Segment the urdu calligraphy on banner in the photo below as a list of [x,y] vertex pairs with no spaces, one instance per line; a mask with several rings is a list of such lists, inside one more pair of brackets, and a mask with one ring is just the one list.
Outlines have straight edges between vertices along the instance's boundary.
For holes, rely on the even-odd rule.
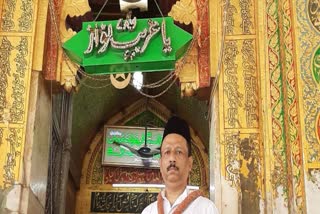
[[187,50],[192,39],[192,35],[175,25],[172,17],[151,18],[141,19],[131,18],[130,13],[125,19],[106,21],[83,22],[81,31],[76,34],[64,43],[63,47],[66,53],[71,60],[83,67],[85,72],[92,74],[108,74],[140,72],[147,72],[170,71],[175,70],[175,62],[184,55]]
[[133,192],[132,192],[91,192],[91,205],[90,212],[93,213],[132,213],[130,214],[137,213],[141,213],[146,206],[153,202],[157,200],[158,193]]

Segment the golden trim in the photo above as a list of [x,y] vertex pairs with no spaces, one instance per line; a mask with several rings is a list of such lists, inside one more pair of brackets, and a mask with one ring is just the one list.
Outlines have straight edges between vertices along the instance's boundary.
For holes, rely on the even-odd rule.
[[306,164],[307,168],[308,169],[320,169],[320,163],[310,163]]
[[210,58],[211,77],[215,77],[217,74],[219,68],[218,67],[218,63],[221,49],[222,33],[222,19],[221,21],[222,15],[221,6],[218,5],[220,5],[222,1],[214,0],[210,0],[209,3],[209,15],[210,19],[209,22],[211,27],[210,28],[210,52],[211,60]]
[[[64,42],[72,37],[76,33],[70,29],[66,29],[65,22],[68,15],[71,17],[78,16],[82,15],[91,10],[89,4],[88,0],[65,0],[62,5],[60,19],[58,20],[59,32],[61,42]],[[59,45],[57,67],[56,80],[60,82],[68,92],[72,92],[70,91],[77,86],[77,83],[75,77],[78,68],[71,62],[66,62],[66,59],[63,54],[61,45]]]
[[45,27],[47,22],[48,6],[48,1],[50,0],[40,0],[38,6],[36,24],[35,34],[34,51],[33,56],[32,69],[36,71],[42,71],[43,65],[43,58],[45,47],[45,35],[46,29]]

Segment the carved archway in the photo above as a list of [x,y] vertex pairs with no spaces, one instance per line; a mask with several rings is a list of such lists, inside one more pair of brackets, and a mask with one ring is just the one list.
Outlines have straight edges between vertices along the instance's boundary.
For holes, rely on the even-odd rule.
[[[156,199],[157,192],[159,192],[159,188],[116,188],[111,185],[115,183],[154,184],[163,183],[159,169],[147,169],[109,166],[103,167],[101,163],[102,157],[103,127],[95,136],[85,157],[82,170],[80,189],[77,194],[76,209],[76,213],[84,213],[102,211],[116,213],[121,213],[126,211],[139,213],[143,207]],[[106,125],[140,125],[146,121],[153,120],[153,124],[163,126],[165,121],[170,117],[170,111],[160,103],[154,100],[149,100],[147,104],[144,99],[141,99],[109,119]],[[199,186],[208,196],[209,192],[209,171],[208,164],[209,166],[208,155],[204,149],[203,143],[196,133],[191,127],[191,135],[193,143],[193,149],[194,167],[191,175],[189,184]],[[118,205],[110,202],[114,200],[121,201]]]

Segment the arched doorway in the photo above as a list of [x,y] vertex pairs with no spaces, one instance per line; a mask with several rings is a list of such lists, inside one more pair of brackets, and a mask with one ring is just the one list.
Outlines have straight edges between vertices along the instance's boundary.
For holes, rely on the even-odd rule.
[[[114,187],[113,184],[161,184],[162,180],[159,169],[131,168],[120,166],[102,166],[103,140],[103,126],[95,136],[91,143],[90,148],[85,156],[83,164],[80,185],[80,189],[77,193],[76,208],[76,213],[87,213],[91,212],[112,213],[141,213],[142,209],[151,202],[156,200],[157,192],[159,192],[159,188],[151,187],[126,187],[124,188]],[[107,125],[136,126],[143,126],[147,123],[162,127],[170,115],[170,112],[164,105],[153,99],[149,100],[147,105],[144,99],[140,99],[108,120]],[[189,184],[195,186],[199,186],[205,194],[209,195],[209,181],[208,154],[205,152],[203,142],[196,135],[194,130],[190,126],[193,144],[193,153],[194,163],[193,170],[191,174]]]

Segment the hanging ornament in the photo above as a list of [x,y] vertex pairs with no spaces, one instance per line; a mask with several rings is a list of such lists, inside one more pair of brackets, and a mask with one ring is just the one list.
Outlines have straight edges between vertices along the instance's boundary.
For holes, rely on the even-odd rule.
[[111,82],[114,87],[118,89],[123,89],[129,85],[131,78],[131,73],[126,73],[128,74],[121,73],[123,74],[111,74],[110,77]]

